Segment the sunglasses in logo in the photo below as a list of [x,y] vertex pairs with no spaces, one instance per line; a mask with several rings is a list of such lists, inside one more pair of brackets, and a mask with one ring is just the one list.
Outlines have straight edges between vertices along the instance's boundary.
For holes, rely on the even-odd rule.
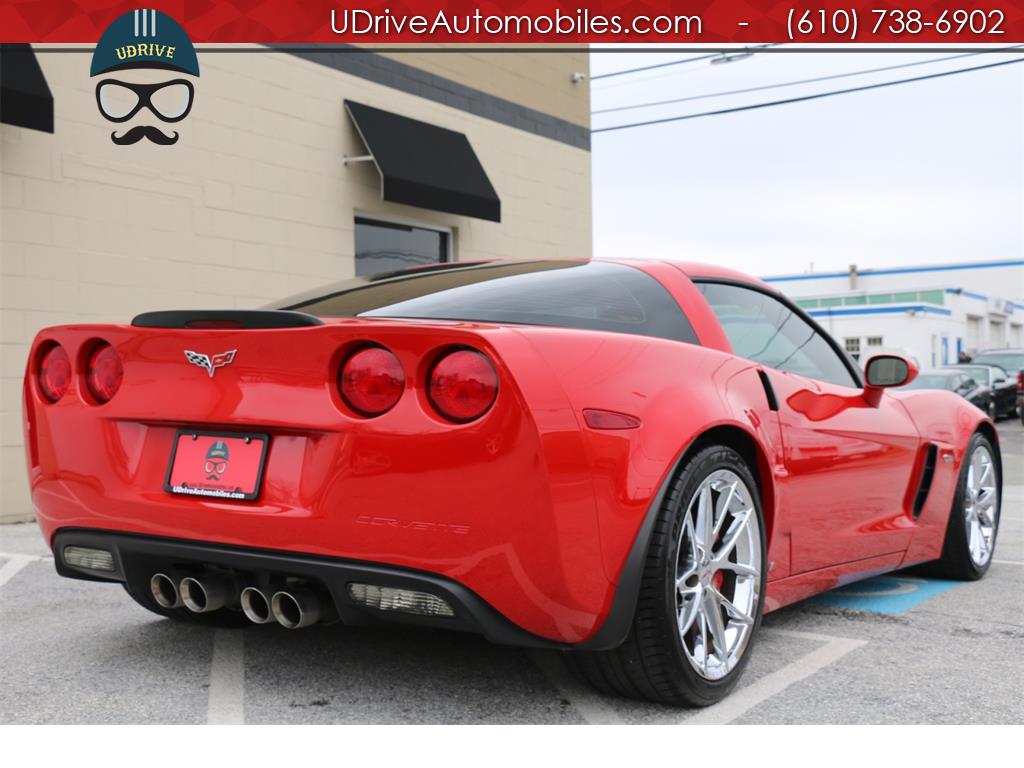
[[99,109],[105,118],[113,122],[124,122],[129,120],[146,106],[159,118],[165,122],[178,122],[187,116],[192,106],[194,95],[194,88],[191,82],[183,79],[177,79],[161,83],[147,84],[130,83],[112,79],[106,79],[99,82],[96,87],[96,98]]
[[207,461],[205,464],[205,472],[210,473],[222,474],[226,471],[227,461],[216,462],[212,461]]

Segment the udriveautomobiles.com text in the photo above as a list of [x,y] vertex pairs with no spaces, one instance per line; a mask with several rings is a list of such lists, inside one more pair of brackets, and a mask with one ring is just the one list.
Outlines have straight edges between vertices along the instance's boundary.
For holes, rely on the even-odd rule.
[[333,33],[341,35],[396,35],[405,33],[424,36],[435,35],[612,35],[700,35],[704,31],[701,16],[691,15],[638,15],[627,18],[617,15],[593,14],[589,9],[578,9],[572,14],[557,9],[550,14],[532,15],[487,15],[478,9],[471,13],[453,13],[442,9],[432,16],[416,14],[392,13],[389,8],[378,14],[362,9],[331,10],[331,25]]

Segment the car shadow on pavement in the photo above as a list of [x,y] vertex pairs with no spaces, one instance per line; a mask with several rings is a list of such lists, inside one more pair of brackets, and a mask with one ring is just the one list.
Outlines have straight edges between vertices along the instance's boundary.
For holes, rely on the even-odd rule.
[[570,704],[554,693],[552,684],[520,649],[494,645],[473,634],[397,626],[347,627],[338,624],[290,631],[276,626],[248,628],[245,632],[246,722],[466,723],[582,722]]

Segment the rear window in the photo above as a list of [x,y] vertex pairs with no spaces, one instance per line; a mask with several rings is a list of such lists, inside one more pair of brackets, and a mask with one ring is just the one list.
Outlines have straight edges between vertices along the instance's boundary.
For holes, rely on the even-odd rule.
[[542,261],[469,266],[453,265],[376,276],[337,284],[311,295],[307,294],[280,302],[275,308],[296,310],[323,317],[376,317],[457,320],[545,326],[628,333],[697,344],[696,334],[677,303],[658,281],[641,271],[625,265],[600,262],[570,262]]
[[[984,367],[979,367],[957,366],[957,370],[971,377],[980,382],[987,382],[989,379],[989,369]],[[997,377],[1005,378],[1005,374],[999,373],[997,369]]]
[[997,365],[1008,371],[1018,371],[1024,369],[1024,353],[1018,352],[989,352],[985,353],[981,353],[973,358],[971,362]]

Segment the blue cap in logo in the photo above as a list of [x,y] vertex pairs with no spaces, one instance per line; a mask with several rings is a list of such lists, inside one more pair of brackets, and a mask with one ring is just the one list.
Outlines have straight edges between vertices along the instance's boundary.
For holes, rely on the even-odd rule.
[[228,460],[229,456],[228,446],[223,441],[219,440],[211,445],[206,454],[206,459],[221,459]]
[[90,70],[90,77],[115,70],[141,67],[170,69],[199,77],[199,66],[194,46],[183,28],[171,17],[160,11],[149,9],[139,9],[120,16],[106,29],[95,48]]

